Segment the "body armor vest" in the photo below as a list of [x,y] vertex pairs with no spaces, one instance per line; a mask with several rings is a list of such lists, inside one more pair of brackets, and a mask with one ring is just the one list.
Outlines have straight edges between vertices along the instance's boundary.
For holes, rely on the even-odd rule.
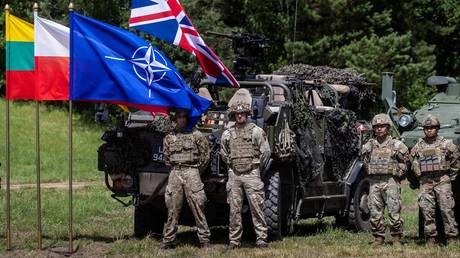
[[191,133],[189,134],[178,134],[174,135],[173,140],[169,143],[170,151],[170,155],[169,159],[172,165],[196,165],[199,159],[197,152],[197,147],[195,146],[193,134]]
[[419,156],[420,170],[421,173],[428,173],[432,172],[445,171],[449,169],[446,159],[446,149],[444,145],[443,147],[442,142],[432,146],[423,146],[419,152]]
[[374,148],[374,142],[372,142],[372,150],[370,154],[370,160],[368,166],[368,175],[397,175],[398,171],[397,161],[392,157],[394,156],[393,149],[393,144],[394,143],[390,142],[389,146],[381,148]]
[[259,163],[260,157],[260,152],[258,147],[254,145],[252,137],[253,128],[256,126],[252,124],[248,124],[242,129],[237,133],[237,129],[233,127],[230,130],[230,139],[229,143],[230,153],[230,157],[231,165],[233,170],[239,173],[246,173],[250,171],[254,168],[254,165]]

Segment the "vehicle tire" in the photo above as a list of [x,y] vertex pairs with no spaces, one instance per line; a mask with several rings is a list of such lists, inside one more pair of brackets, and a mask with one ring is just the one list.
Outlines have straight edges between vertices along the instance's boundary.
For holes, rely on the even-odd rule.
[[265,183],[265,204],[264,211],[267,224],[268,228],[268,236],[270,240],[277,240],[281,239],[286,226],[284,222],[287,220],[282,219],[282,207],[283,209],[282,200],[281,181],[280,177],[279,172],[274,171],[270,171],[266,178]]
[[350,203],[349,212],[349,219],[350,225],[354,227],[356,230],[371,231],[370,218],[370,213],[369,209],[367,205],[367,197],[369,193],[369,188],[370,184],[368,179],[364,178],[358,184],[355,191]]
[[143,238],[148,235],[150,235],[156,238],[161,238],[163,233],[164,224],[166,221],[166,216],[161,210],[157,208],[151,203],[146,203],[148,204],[139,205],[135,207],[134,214],[134,236],[137,238]]
[[345,216],[341,215],[336,215],[335,218],[335,226],[340,228],[344,228],[345,229],[349,227],[349,218]]

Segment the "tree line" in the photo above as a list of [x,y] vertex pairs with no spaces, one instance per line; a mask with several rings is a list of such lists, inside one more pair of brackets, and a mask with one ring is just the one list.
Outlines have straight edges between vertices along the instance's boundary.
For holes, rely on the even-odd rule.
[[[215,0],[182,0],[181,4],[205,40],[226,65],[230,68],[235,57],[231,49],[229,40],[205,36],[204,31],[231,32],[245,32],[262,34],[270,39],[270,48],[264,66],[265,72],[270,72],[284,65],[295,63],[330,66],[340,68],[353,68],[364,74],[370,82],[380,84],[380,72],[385,71],[394,72],[396,89],[400,103],[413,109],[417,108],[431,96],[433,89],[426,86],[425,79],[432,74],[445,75],[460,78],[460,0],[441,0],[437,1],[419,0],[398,1],[394,0],[376,1],[352,0]],[[127,29],[130,10],[130,1],[114,0],[84,1],[74,0],[75,10],[83,14]],[[171,46],[148,35],[136,32],[156,45],[170,58],[186,78],[197,69],[198,64],[194,57],[176,47]],[[68,25],[67,0],[41,0],[40,5],[40,15]],[[8,1],[12,9],[12,14],[32,22],[32,0],[24,1]],[[4,95],[5,75],[5,49],[4,14],[2,16],[0,43],[1,73],[0,86]]]

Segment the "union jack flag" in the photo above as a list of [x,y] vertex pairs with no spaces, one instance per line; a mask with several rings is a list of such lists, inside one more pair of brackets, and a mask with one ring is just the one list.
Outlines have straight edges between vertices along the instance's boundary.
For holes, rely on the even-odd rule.
[[185,50],[194,54],[197,58],[204,72],[207,76],[208,80],[216,84],[230,85],[234,87],[239,87],[239,84],[230,72],[203,40],[184,11],[178,0],[133,0],[131,6],[131,17],[129,21],[129,26],[153,35],[172,44],[177,45]]

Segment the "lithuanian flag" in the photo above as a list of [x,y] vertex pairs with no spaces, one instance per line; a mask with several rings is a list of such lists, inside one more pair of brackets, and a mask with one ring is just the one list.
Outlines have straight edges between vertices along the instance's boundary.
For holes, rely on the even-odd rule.
[[34,57],[34,27],[33,25],[6,12],[6,99],[34,99],[35,95]]

